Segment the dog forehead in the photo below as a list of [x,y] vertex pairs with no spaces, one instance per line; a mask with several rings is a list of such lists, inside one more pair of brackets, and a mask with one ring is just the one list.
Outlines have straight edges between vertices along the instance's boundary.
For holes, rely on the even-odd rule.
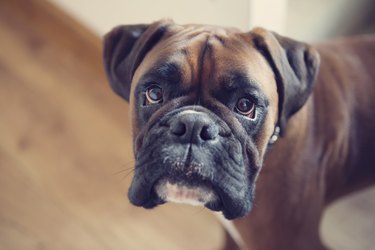
[[[149,53],[133,78],[138,79],[143,75],[152,70],[162,72],[173,75],[181,75],[181,84],[187,88],[197,85],[204,85],[204,89],[219,88],[221,83],[225,83],[225,79],[230,79],[233,73],[240,74],[257,84],[259,88],[263,90],[267,96],[271,96],[275,94],[276,86],[273,73],[266,60],[259,52],[252,43],[251,36],[247,33],[242,33],[238,30],[218,27],[214,26],[188,25],[183,26],[175,25],[170,29],[166,38],[161,40]],[[231,80],[227,82],[231,85]]]

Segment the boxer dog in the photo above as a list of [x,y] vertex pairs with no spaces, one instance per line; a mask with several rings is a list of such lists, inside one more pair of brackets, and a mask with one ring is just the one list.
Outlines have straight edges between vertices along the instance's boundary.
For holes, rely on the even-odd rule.
[[279,35],[261,28],[256,28],[249,32],[242,32],[237,29],[198,25],[178,25],[168,19],[146,25],[128,25],[116,27],[105,36],[104,51],[104,64],[111,86],[116,93],[129,102],[132,120],[135,162],[135,172],[128,194],[131,203],[146,208],[152,208],[166,202],[176,202],[202,205],[211,210],[220,212],[226,219],[235,243],[228,236],[227,249],[238,247],[258,250],[287,249],[310,250],[325,249],[319,238],[319,223],[325,206],[339,197],[375,182],[375,36],[367,36],[312,46]]

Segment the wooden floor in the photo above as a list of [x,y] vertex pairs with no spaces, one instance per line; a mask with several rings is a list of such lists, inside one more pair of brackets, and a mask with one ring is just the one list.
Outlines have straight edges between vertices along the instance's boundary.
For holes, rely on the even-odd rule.
[[[127,105],[111,92],[106,82],[101,63],[101,43],[100,39],[45,1],[39,0],[0,0],[0,246],[0,250],[37,249],[88,249],[92,250],[115,249],[130,249],[195,250],[218,249],[222,243],[223,231],[212,215],[204,209],[173,205],[166,205],[150,211],[131,206],[125,197],[131,176],[132,160]],[[323,231],[328,243],[338,249],[374,249],[374,223],[375,191],[371,190],[364,194],[335,208],[327,215]]]

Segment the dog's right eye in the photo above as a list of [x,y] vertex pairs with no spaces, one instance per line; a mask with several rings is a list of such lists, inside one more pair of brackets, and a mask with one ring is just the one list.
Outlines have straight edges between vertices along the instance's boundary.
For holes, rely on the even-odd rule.
[[146,96],[145,105],[155,104],[160,103],[163,101],[163,94],[162,89],[160,86],[156,85],[152,85],[146,89],[145,96]]

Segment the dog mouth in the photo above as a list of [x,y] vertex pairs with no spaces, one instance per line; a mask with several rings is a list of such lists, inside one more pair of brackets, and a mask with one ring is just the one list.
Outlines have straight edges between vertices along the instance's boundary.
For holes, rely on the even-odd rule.
[[183,204],[187,204],[195,206],[205,206],[213,210],[220,210],[221,205],[220,197],[214,189],[211,184],[207,183],[191,184],[186,181],[182,180],[174,180],[170,178],[165,177],[158,180],[154,186],[153,190],[159,199],[160,199],[164,202],[170,202]]
[[[253,199],[254,175],[253,169],[257,169],[254,158],[249,153],[255,151],[249,148],[251,144],[243,142],[244,138],[239,138],[233,134],[224,122],[204,110],[185,110],[168,115],[146,131],[148,136],[137,136],[136,164],[133,179],[128,192],[128,198],[132,204],[149,209],[168,202],[181,203],[197,206],[203,206],[214,211],[221,211],[226,219],[233,219],[244,216],[250,211]],[[215,127],[210,124],[219,124]],[[255,167],[244,167],[249,165]]]
[[[230,164],[230,161],[220,162],[222,156],[225,152],[220,155],[210,153],[211,151],[193,146],[191,157],[186,161],[181,161],[182,157],[178,155],[183,145],[173,144],[166,147],[164,151],[158,151],[158,157],[153,158],[145,157],[144,163],[141,158],[137,163],[133,179],[128,192],[128,198],[132,204],[149,209],[168,202],[188,204],[196,206],[203,206],[213,211],[221,211],[226,219],[234,219],[245,215],[250,211],[253,197],[253,185],[243,165]],[[168,154],[166,158],[165,150],[174,154]],[[175,155],[181,158],[174,158]],[[197,159],[201,160],[199,163]]]
[[250,189],[248,192],[243,183],[235,183],[226,178],[210,179],[204,178],[196,173],[192,176],[180,173],[165,173],[160,175],[151,177],[146,175],[135,175],[135,179],[129,189],[128,196],[132,204],[149,209],[168,202],[198,206],[203,206],[210,210],[217,212],[222,212],[225,218],[229,219],[233,219],[244,216],[251,209],[252,199],[252,193]]

